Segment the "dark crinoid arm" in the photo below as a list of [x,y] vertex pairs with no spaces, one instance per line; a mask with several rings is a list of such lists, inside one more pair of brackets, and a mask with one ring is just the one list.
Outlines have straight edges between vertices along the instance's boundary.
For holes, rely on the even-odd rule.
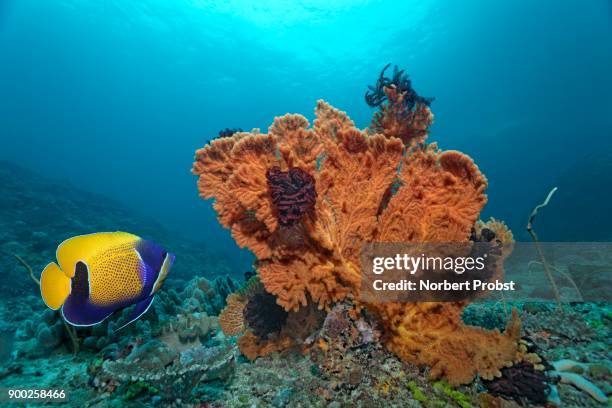
[[388,63],[381,71],[375,85],[368,85],[368,91],[366,91],[365,98],[367,104],[371,107],[378,107],[386,100],[386,96],[384,92],[384,87],[390,84],[390,80],[383,75],[387,69],[392,63]]
[[411,111],[417,104],[423,104],[429,106],[433,99],[419,96],[412,87],[412,84],[407,74],[395,64],[391,78],[385,76],[386,71],[392,63],[388,63],[381,71],[375,85],[369,85],[365,95],[365,102],[371,107],[378,107],[387,100],[385,88],[393,86],[399,93],[403,93],[407,96],[403,100],[404,105]]

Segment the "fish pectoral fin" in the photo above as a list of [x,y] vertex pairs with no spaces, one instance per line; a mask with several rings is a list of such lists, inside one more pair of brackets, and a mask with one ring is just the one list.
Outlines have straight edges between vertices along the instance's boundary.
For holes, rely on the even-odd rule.
[[117,329],[116,328],[115,333],[124,328],[138,319],[147,312],[153,302],[154,296],[152,295],[137,303],[134,308],[130,315],[128,322],[123,325]]
[[56,263],[52,262],[45,267],[41,275],[40,282],[41,295],[46,305],[53,310],[59,309],[64,303],[66,299],[70,294],[71,290],[71,284],[70,280],[59,267]]

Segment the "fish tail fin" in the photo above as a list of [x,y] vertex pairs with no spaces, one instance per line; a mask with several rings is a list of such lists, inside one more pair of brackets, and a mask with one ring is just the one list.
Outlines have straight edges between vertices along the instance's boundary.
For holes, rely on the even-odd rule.
[[41,275],[40,282],[41,295],[46,305],[53,310],[59,309],[63,304],[71,291],[71,285],[70,280],[59,267],[56,263],[52,262],[45,267]]

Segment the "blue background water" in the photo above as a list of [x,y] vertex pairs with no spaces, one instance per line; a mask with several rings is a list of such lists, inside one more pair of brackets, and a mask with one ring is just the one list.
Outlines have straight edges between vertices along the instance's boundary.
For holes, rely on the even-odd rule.
[[[274,116],[290,112],[302,113],[311,120],[316,99],[322,98],[348,113],[361,128],[367,126],[372,112],[362,100],[367,85],[374,82],[381,68],[389,61],[407,69],[419,94],[437,98],[432,107],[437,118],[430,137],[445,149],[459,149],[471,155],[490,180],[489,201],[484,214],[507,220],[520,239],[527,239],[522,231],[531,206],[542,200],[552,185],[564,185],[541,224],[547,233],[544,239],[611,239],[610,208],[612,116],[612,8],[609,1],[378,1],[320,0],[307,2],[269,1],[190,1],[152,0],[78,1],[0,0],[0,157],[96,192],[104,193],[150,215],[163,224],[204,242],[210,248],[234,246],[229,234],[218,226],[209,202],[200,201],[190,169],[194,151],[226,127],[267,128]],[[582,220],[586,210],[591,223],[587,228]]]

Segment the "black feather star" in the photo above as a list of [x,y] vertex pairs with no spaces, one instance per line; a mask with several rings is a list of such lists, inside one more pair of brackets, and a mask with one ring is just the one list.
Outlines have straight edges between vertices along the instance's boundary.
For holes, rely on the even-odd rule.
[[218,137],[230,137],[234,134],[238,132],[240,132],[244,131],[240,128],[227,128],[220,130],[218,133]]
[[429,106],[433,99],[419,96],[413,88],[410,80],[407,74],[406,74],[395,65],[393,71],[391,78],[385,76],[385,72],[392,65],[389,62],[381,71],[375,85],[368,85],[368,90],[365,95],[365,102],[371,107],[379,107],[387,98],[384,88],[393,86],[397,89],[399,93],[407,93],[403,100],[409,110],[412,110],[417,103],[420,103]]

